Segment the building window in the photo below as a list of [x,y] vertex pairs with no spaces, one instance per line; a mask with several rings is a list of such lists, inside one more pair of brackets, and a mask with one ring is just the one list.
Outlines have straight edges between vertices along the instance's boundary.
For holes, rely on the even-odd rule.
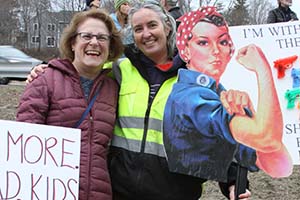
[[55,41],[54,37],[50,36],[48,36],[47,39],[47,46],[50,47],[54,47],[55,45]]
[[55,24],[53,24],[49,23],[47,27],[48,31],[55,31]]
[[40,37],[38,36],[32,36],[31,38],[31,42],[34,43],[39,43],[40,41]]
[[33,29],[36,30],[38,30],[38,23],[34,23],[33,25]]

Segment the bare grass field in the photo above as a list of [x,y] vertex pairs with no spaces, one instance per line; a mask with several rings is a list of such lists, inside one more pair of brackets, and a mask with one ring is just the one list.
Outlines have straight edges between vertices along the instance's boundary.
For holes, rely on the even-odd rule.
[[[262,172],[254,173],[249,173],[250,187],[252,194],[251,200],[300,200],[300,166],[294,166],[294,170],[292,175],[287,178],[274,179],[270,177]],[[0,85],[0,115],[2,120],[14,120],[19,98],[22,93],[24,89],[24,82],[16,83],[12,82],[11,84],[7,85]],[[205,188],[204,193],[201,199],[206,200],[221,200],[225,199],[219,190],[217,182],[210,181],[205,184]]]

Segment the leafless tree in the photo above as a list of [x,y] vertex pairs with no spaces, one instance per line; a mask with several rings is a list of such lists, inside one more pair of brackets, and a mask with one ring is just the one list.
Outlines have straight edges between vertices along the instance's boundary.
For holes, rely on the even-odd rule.
[[1,3],[0,10],[0,44],[14,44],[16,41],[19,25],[17,17],[18,10],[16,9],[17,1],[15,0],[8,1],[6,0],[0,0],[0,5]]
[[[213,6],[217,7],[217,10],[222,11],[220,10],[224,10],[225,4],[224,6],[224,1],[218,0],[199,0],[196,6],[197,7],[192,9],[194,9],[201,8],[199,7],[206,6]],[[191,9],[191,0],[189,0],[187,1],[189,9],[190,11]],[[183,1],[185,0],[181,0]]]
[[266,19],[269,11],[274,7],[271,2],[270,0],[251,0],[247,1],[248,6],[246,8],[248,13],[243,16],[239,15],[238,17],[235,12],[234,16],[232,13],[235,8],[235,6],[238,1],[236,0],[231,0],[228,4],[228,6],[222,13],[230,24],[233,25],[237,25],[236,20],[233,18],[243,19],[243,21],[248,23],[243,23],[243,25],[260,24],[266,23]]
[[84,9],[85,5],[85,0],[51,0],[52,5],[52,9],[58,11],[56,10],[61,10],[76,11],[80,11]]
[[262,24],[266,23],[267,16],[269,11],[274,8],[274,5],[271,4],[270,1],[266,0],[251,0],[250,3],[249,16],[250,14],[250,24]]
[[[199,0],[198,7],[206,6],[210,5],[208,6],[218,6],[216,5],[223,2],[220,0]],[[189,5],[191,1],[192,0],[189,0]]]
[[35,11],[33,8],[34,1],[32,0],[18,0],[18,7],[19,11],[18,16],[19,14],[19,20],[21,25],[20,30],[20,34],[23,36],[19,39],[22,41],[22,44],[18,44],[23,48],[27,48],[28,46],[28,38],[29,26],[31,18],[34,16],[35,12]]

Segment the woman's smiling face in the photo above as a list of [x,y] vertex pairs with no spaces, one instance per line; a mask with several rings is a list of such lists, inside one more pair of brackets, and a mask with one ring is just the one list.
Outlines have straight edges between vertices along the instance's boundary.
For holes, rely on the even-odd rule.
[[[109,53],[109,48],[110,40],[101,41],[97,40],[95,36],[93,36],[88,40],[84,39],[85,37],[82,38],[80,34],[77,34],[76,38],[72,47],[74,51],[74,58],[73,63],[76,68],[84,68],[87,70],[99,70],[99,66],[101,66],[107,61]],[[109,36],[110,34],[104,22],[98,19],[88,18],[83,23],[78,26],[77,33],[85,33],[96,35],[104,35]]]
[[153,11],[149,9],[143,8],[135,13],[132,17],[132,23],[134,39],[137,47],[148,57],[154,61],[158,60],[162,57],[167,57],[167,36],[170,31],[168,28],[165,28],[158,14]]
[[231,58],[233,52],[232,43],[226,26],[222,26],[218,27],[214,24],[200,21],[194,27],[192,31],[192,38],[189,40],[185,51],[189,61],[188,65],[187,65],[190,70],[198,71],[206,74],[212,77],[218,81],[225,70],[227,65]]

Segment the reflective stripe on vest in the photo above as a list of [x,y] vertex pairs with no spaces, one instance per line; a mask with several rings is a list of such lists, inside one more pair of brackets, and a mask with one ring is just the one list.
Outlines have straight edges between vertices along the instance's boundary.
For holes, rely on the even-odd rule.
[[[114,70],[114,72],[118,71],[122,74],[115,77],[122,77],[120,85],[118,116],[117,122],[114,131],[114,137],[112,141],[112,146],[120,147],[135,152],[140,152],[141,148],[144,131],[146,112],[148,104],[149,90],[149,84],[141,76],[135,67],[131,64],[129,60],[125,59],[119,64],[119,70]],[[172,86],[176,81],[178,77],[174,77],[166,81],[165,81],[154,98],[148,120],[148,126],[144,152],[147,153],[165,157],[165,153],[163,144],[162,129],[162,123],[164,108],[168,97],[172,88]]]

